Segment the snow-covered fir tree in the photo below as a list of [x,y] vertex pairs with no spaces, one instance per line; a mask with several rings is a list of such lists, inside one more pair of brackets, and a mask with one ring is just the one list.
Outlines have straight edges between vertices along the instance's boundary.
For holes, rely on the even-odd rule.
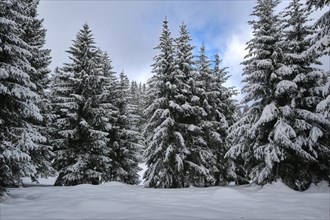
[[46,33],[46,29],[43,28],[43,20],[38,19],[37,8],[40,0],[28,0],[27,3],[27,7],[25,10],[26,15],[32,18],[31,23],[24,23],[24,33],[23,37],[26,43],[30,44],[30,49],[31,57],[28,58],[32,68],[31,73],[31,80],[35,83],[36,87],[34,91],[39,95],[40,99],[36,104],[40,110],[43,117],[43,121],[34,121],[35,127],[41,134],[47,138],[47,142],[42,143],[42,147],[29,152],[37,171],[36,175],[30,177],[35,180],[39,177],[45,177],[54,174],[54,170],[51,165],[51,161],[53,157],[52,148],[50,144],[51,135],[50,133],[51,121],[54,116],[51,113],[51,106],[48,92],[50,79],[49,77],[50,71],[48,67],[51,64],[50,49],[44,49]]
[[193,55],[192,53],[193,47],[190,43],[191,40],[185,24],[180,25],[180,35],[175,41],[175,47],[168,26],[168,22],[165,18],[159,45],[155,48],[161,51],[154,59],[153,70],[154,75],[149,82],[149,93],[152,98],[147,99],[152,101],[145,111],[149,119],[146,126],[145,132],[147,144],[147,148],[146,152],[148,169],[145,174],[146,186],[150,187],[173,188],[188,187],[189,185],[202,186],[213,184],[214,179],[211,173],[207,168],[207,160],[212,157],[212,153],[208,149],[205,141],[202,136],[203,132],[199,126],[201,115],[204,114],[203,108],[199,105],[199,99],[196,95],[198,89],[195,85],[195,79],[196,71],[194,67]]
[[279,98],[277,103],[284,109],[286,114],[282,113],[283,117],[292,131],[291,144],[286,143],[286,148],[290,147],[297,151],[297,155],[286,156],[285,165],[281,165],[280,171],[284,181],[293,188],[300,190],[304,190],[309,186],[311,182],[317,182],[323,179],[328,179],[328,175],[330,154],[330,149],[326,139],[328,139],[327,131],[330,127],[329,121],[322,114],[316,113],[316,106],[325,98],[320,90],[324,85],[326,77],[325,72],[321,69],[315,67],[319,62],[317,59],[319,56],[309,49],[312,47],[310,39],[314,32],[313,28],[307,24],[310,14],[304,4],[297,0],[292,0],[289,5],[284,11],[282,15],[284,18],[284,37],[283,41],[284,61],[285,66],[279,71],[281,79],[276,88],[275,95]]
[[215,181],[213,174],[216,169],[215,164],[216,156],[214,150],[214,145],[208,142],[209,135],[205,133],[207,129],[206,126],[207,123],[203,123],[203,116],[207,115],[203,105],[205,100],[201,96],[202,90],[196,82],[197,78],[197,73],[193,53],[194,46],[191,45],[191,38],[186,26],[183,22],[179,28],[179,36],[176,40],[175,73],[174,73],[178,79],[178,89],[179,95],[174,96],[177,106],[173,106],[179,111],[176,116],[180,130],[186,145],[189,151],[189,154],[186,159],[187,163],[185,174],[187,176],[189,183],[195,186],[206,186],[213,185]]
[[189,152],[185,145],[182,135],[179,131],[174,116],[176,109],[170,106],[176,104],[172,100],[177,92],[177,78],[174,74],[174,54],[173,39],[170,32],[167,19],[163,20],[163,28],[159,44],[155,49],[161,51],[154,58],[153,71],[154,75],[148,82],[148,101],[150,105],[146,108],[145,113],[148,119],[144,133],[147,144],[146,157],[148,168],[144,175],[146,187],[169,188],[177,188],[187,186],[187,181],[184,172],[184,160]]
[[[324,55],[329,57],[330,51],[330,11],[328,10],[315,22],[316,34],[312,40],[313,44],[311,48],[314,52],[320,56]],[[325,99],[319,103],[317,107],[317,111],[321,113],[330,121],[330,71],[328,67],[325,67],[327,72],[325,80],[324,87],[320,88],[320,92]],[[330,0],[307,0],[307,4],[310,10],[315,9],[317,10],[325,8],[329,8],[330,4]],[[329,129],[327,129],[327,133],[324,137],[330,137]],[[327,145],[330,146],[330,138],[328,138]]]
[[199,96],[201,104],[206,114],[202,115],[201,126],[203,132],[204,140],[206,141],[208,148],[213,153],[213,160],[209,159],[207,165],[212,172],[215,178],[215,185],[225,185],[227,180],[226,175],[226,161],[224,157],[226,150],[225,139],[227,135],[228,127],[233,124],[235,111],[236,111],[233,100],[231,100],[231,96],[235,94],[234,90],[231,88],[227,88],[223,85],[228,79],[226,68],[220,68],[220,58],[218,54],[215,57],[214,69],[211,69],[211,62],[206,55],[204,43],[200,49],[200,50],[197,62],[197,66],[199,74],[198,77],[197,84],[200,89]]
[[130,109],[130,113],[131,117],[130,122],[132,129],[135,130],[139,132],[141,132],[141,127],[142,121],[141,123],[142,117],[142,113],[143,109],[141,107],[141,98],[142,100],[141,92],[138,85],[136,81],[132,81],[129,87],[128,100],[128,105]]
[[[29,2],[18,0],[10,0],[6,1],[0,1],[0,94],[0,101],[1,105],[0,112],[0,186],[16,185],[17,186],[21,184],[21,177],[34,177],[38,174],[48,170],[47,158],[48,148],[43,148],[47,138],[40,131],[38,127],[43,120],[43,117],[38,106],[41,101],[37,88],[40,82],[35,77],[39,74],[38,70],[32,61],[35,39],[31,36],[26,36],[25,31],[27,28],[37,30],[38,28],[34,29],[35,16],[26,12],[31,9]],[[48,66],[48,58],[47,53],[38,58],[47,60],[44,64]],[[38,49],[42,50],[43,43],[41,42]],[[42,155],[43,149],[46,155]],[[39,39],[43,39],[42,35]]]
[[276,0],[258,0],[252,14],[258,18],[249,22],[253,30],[253,37],[248,43],[247,48],[249,52],[244,61],[244,78],[245,85],[242,91],[247,94],[243,101],[247,103],[253,100],[253,104],[240,120],[230,127],[227,141],[230,148],[226,155],[229,160],[230,165],[228,171],[229,175],[233,177],[237,183],[247,182],[248,179],[260,184],[264,184],[272,181],[278,178],[278,165],[281,160],[283,149],[269,137],[273,136],[276,122],[273,115],[275,110],[275,86],[278,81],[278,77],[276,72],[280,66],[282,52],[280,48],[281,32],[278,16],[274,14],[274,10],[280,1]]
[[100,64],[101,56],[100,50],[96,48],[92,33],[88,25],[86,23],[78,33],[72,45],[68,51],[71,63],[65,64],[58,74],[53,85],[54,109],[58,117],[55,121],[57,131],[54,143],[56,155],[54,166],[60,173],[54,185],[75,185],[85,183],[98,184],[102,182],[111,167],[110,150],[107,144],[109,140],[108,135],[108,131],[111,127],[107,114],[107,105],[103,105],[107,100],[104,99],[107,86],[107,81]]
[[138,114],[140,117],[140,130],[142,133],[145,126],[147,119],[145,118],[143,113],[146,105],[146,96],[147,88],[146,83],[139,83],[138,89],[139,93],[138,108]]
[[[327,122],[322,115],[315,113],[316,104],[322,99],[315,91],[320,85],[319,81],[323,77],[323,72],[311,66],[317,62],[314,55],[307,52],[310,46],[308,36],[312,33],[312,29],[306,24],[308,14],[301,3],[295,0],[291,2],[282,15],[285,19],[283,28],[279,29],[278,17],[273,12],[279,1],[267,0],[258,2],[253,14],[260,19],[249,23],[253,26],[254,37],[248,44],[249,53],[244,63],[245,84],[243,91],[247,93],[244,101],[253,101],[251,108],[237,123],[232,126],[228,137],[229,143],[233,145],[227,153],[228,157],[237,162],[231,168],[232,174],[237,178],[246,171],[251,180],[259,184],[264,184],[281,178],[290,187],[297,190],[306,190],[311,183],[325,178],[326,174],[329,148],[322,143],[321,139],[324,134],[322,128]],[[283,32],[283,37],[279,35]]]
[[125,73],[121,72],[119,76],[119,81],[116,88],[116,98],[115,103],[118,112],[116,121],[113,128],[111,129],[110,142],[111,150],[110,154],[111,162],[111,168],[109,171],[109,179],[113,181],[118,181],[123,182],[129,184],[139,184],[139,179],[138,172],[141,170],[138,166],[139,154],[141,146],[139,143],[139,133],[136,128],[133,122],[137,119],[131,114],[133,111],[132,107],[129,103],[129,96],[130,90],[129,85],[129,81]]
[[144,104],[144,97],[145,99],[142,89],[142,85],[140,82],[139,86],[136,81],[132,81],[130,87],[128,95],[128,108],[130,109],[129,113],[130,119],[130,129],[137,132],[136,133],[135,137],[137,139],[133,142],[141,144],[140,145],[138,154],[139,160],[141,163],[144,159],[143,156],[143,153],[145,149],[142,134],[145,124],[143,116]]
[[216,78],[214,80],[218,83],[214,83],[215,89],[221,92],[220,98],[222,102],[218,107],[219,108],[219,112],[222,111],[222,113],[225,117],[229,127],[237,121],[237,110],[238,108],[236,99],[231,98],[239,93],[238,92],[235,88],[236,87],[226,87],[225,84],[228,80],[230,77],[228,70],[227,71],[228,67],[222,67],[221,69],[221,65],[222,59],[221,61],[220,56],[217,52],[214,57],[214,61],[213,74]]

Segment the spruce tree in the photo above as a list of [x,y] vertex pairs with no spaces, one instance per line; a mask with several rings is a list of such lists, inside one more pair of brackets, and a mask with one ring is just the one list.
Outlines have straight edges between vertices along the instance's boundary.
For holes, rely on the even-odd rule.
[[208,135],[205,135],[205,123],[203,123],[202,119],[207,113],[204,108],[202,100],[200,96],[202,91],[197,82],[197,73],[193,53],[194,46],[191,45],[191,38],[186,26],[183,22],[179,28],[179,36],[176,40],[175,74],[178,79],[178,89],[179,95],[174,96],[176,103],[181,107],[178,108],[177,119],[180,131],[183,137],[188,150],[190,152],[186,159],[186,166],[185,175],[187,176],[189,183],[195,186],[206,186],[213,185],[215,181],[212,174],[215,169],[215,162],[216,156],[212,145],[207,141]]
[[273,140],[274,134],[277,125],[283,125],[276,123],[274,112],[276,113],[275,86],[278,81],[277,71],[281,64],[281,60],[282,52],[280,48],[281,33],[280,24],[278,16],[274,14],[274,9],[278,4],[279,0],[258,0],[252,15],[257,17],[257,19],[249,22],[253,29],[253,37],[248,43],[247,48],[249,52],[244,61],[244,82],[246,83],[242,91],[247,93],[243,101],[246,103],[253,101],[252,105],[248,111],[241,119],[231,126],[227,139],[228,145],[231,146],[226,155],[230,164],[228,172],[235,179],[237,183],[242,183],[246,182],[250,179],[259,184],[264,184],[272,181],[278,178],[278,165],[283,157],[283,149],[280,144]]
[[141,82],[138,86],[137,82],[133,81],[132,81],[130,86],[130,90],[128,100],[128,108],[130,109],[129,113],[130,117],[130,128],[131,130],[136,132],[135,139],[137,139],[133,142],[140,144],[138,153],[139,161],[141,162],[144,160],[143,155],[144,148],[144,143],[142,135],[143,130],[145,122],[144,121],[143,116],[144,100],[144,95],[142,90],[142,86]]
[[220,99],[223,103],[218,106],[220,112],[224,115],[229,126],[233,125],[237,120],[237,101],[232,98],[233,96],[238,94],[237,90],[233,87],[226,87],[225,84],[228,80],[230,77],[228,70],[227,71],[228,67],[220,67],[221,65],[222,60],[220,59],[220,55],[217,53],[214,58],[214,62],[213,73],[215,82],[213,83],[214,87],[214,90],[221,92]]
[[130,91],[129,86],[129,81],[125,73],[121,72],[119,77],[119,81],[116,88],[116,97],[115,104],[117,108],[118,112],[117,119],[111,131],[110,141],[111,145],[111,150],[110,154],[111,162],[111,166],[109,176],[110,180],[123,182],[129,184],[139,184],[139,177],[137,173],[141,170],[138,166],[138,154],[140,150],[140,145],[138,142],[138,137],[139,133],[134,129],[136,128],[131,126],[133,117],[132,117],[131,113],[133,110],[129,104],[129,95]]
[[207,160],[213,156],[209,150],[203,137],[203,130],[199,127],[201,115],[205,112],[199,103],[198,93],[198,89],[195,84],[195,79],[196,71],[194,67],[193,55],[192,53],[193,47],[190,43],[191,40],[185,24],[180,25],[180,35],[175,41],[175,46],[169,30],[166,18],[163,23],[163,30],[159,45],[155,48],[161,51],[154,59],[153,72],[155,74],[149,82],[149,91],[151,103],[146,110],[146,115],[150,118],[146,126],[145,132],[147,144],[147,148],[146,152],[148,169],[145,174],[146,182],[146,186],[150,187],[171,188],[175,188],[188,187],[189,185],[202,186],[213,184],[214,179],[207,167]]
[[[1,105],[0,112],[0,186],[6,186],[13,185],[17,186],[21,184],[21,177],[33,177],[39,172],[44,172],[40,168],[47,164],[44,157],[38,153],[38,157],[34,157],[34,152],[42,152],[46,138],[38,129],[38,125],[42,122],[43,118],[37,103],[41,102],[39,94],[36,91],[39,82],[35,79],[37,72],[31,64],[33,46],[30,39],[26,39],[25,32],[26,25],[32,28],[33,24],[33,17],[25,12],[29,7],[26,1],[18,1],[11,0],[7,1],[0,1],[0,40],[0,101]],[[48,152],[46,148],[44,152]]]
[[211,62],[207,56],[206,56],[204,43],[200,49],[198,58],[197,62],[197,66],[198,74],[196,78],[197,94],[199,104],[203,109],[205,113],[201,115],[200,127],[201,127],[203,139],[205,140],[205,145],[210,156],[207,160],[206,166],[211,173],[215,179],[210,185],[223,183],[223,180],[220,180],[220,175],[223,176],[225,167],[224,161],[219,158],[224,156],[220,152],[225,151],[223,141],[227,127],[227,123],[222,111],[218,111],[220,106],[217,105],[221,103],[220,99],[221,92],[215,88],[217,81],[215,76],[212,71],[211,66]]
[[[314,26],[316,27],[317,33],[313,38],[312,41],[313,44],[311,48],[314,52],[320,56],[324,55],[329,56],[330,52],[330,11],[328,10],[315,22]],[[317,111],[324,115],[329,121],[330,119],[330,73],[329,69],[325,69],[327,77],[325,77],[324,81],[324,87],[320,88],[319,92],[325,99],[319,103],[317,107]],[[317,10],[325,8],[329,8],[330,4],[330,0],[308,0],[307,5],[309,6],[309,10],[315,9]],[[329,137],[330,133],[328,128],[325,137]],[[329,140],[325,140],[330,147],[330,138],[326,138]]]
[[54,165],[60,173],[54,185],[75,185],[85,183],[98,184],[103,181],[104,177],[110,168],[111,159],[109,157],[110,149],[106,146],[109,140],[108,135],[108,131],[111,126],[107,117],[107,110],[104,105],[104,94],[107,82],[100,64],[100,50],[96,48],[91,30],[86,23],[78,33],[72,45],[67,52],[70,54],[71,63],[65,64],[61,70],[53,88],[54,104],[54,109],[59,117],[56,119],[55,124],[58,128],[55,142],[57,157],[55,158]]
[[282,15],[284,25],[280,30],[276,30],[279,25],[277,17],[273,15],[273,9],[279,1],[259,1],[253,14],[259,17],[259,21],[249,22],[253,25],[255,37],[249,42],[250,53],[244,62],[245,85],[243,91],[248,93],[245,100],[254,102],[251,108],[237,123],[232,126],[228,140],[233,145],[226,155],[236,161],[236,173],[242,173],[242,165],[238,163],[245,161],[243,167],[253,181],[259,184],[264,184],[281,178],[288,186],[296,190],[306,190],[310,184],[326,177],[329,149],[322,141],[324,126],[329,123],[322,115],[315,112],[316,105],[321,101],[321,97],[315,91],[321,86],[320,82],[323,76],[323,72],[311,66],[317,63],[316,56],[308,51],[310,44],[308,38],[313,31],[306,23],[309,14],[299,1],[293,0]]
[[326,141],[327,137],[327,131],[329,127],[329,121],[323,115],[316,113],[316,107],[323,99],[322,95],[317,91],[324,86],[325,72],[315,66],[319,64],[318,55],[311,51],[310,52],[311,44],[310,38],[314,32],[313,27],[307,24],[310,13],[305,6],[297,0],[293,0],[282,14],[284,18],[284,40],[283,38],[284,64],[281,79],[276,88],[276,92],[277,97],[281,97],[278,102],[285,107],[288,112],[286,116],[286,120],[294,132],[294,140],[295,148],[301,149],[310,156],[298,155],[286,160],[279,172],[283,173],[282,177],[285,182],[293,188],[299,190],[303,190],[307,188],[311,182],[317,182],[328,177],[330,153],[330,148]]
[[150,103],[145,112],[146,115],[149,119],[144,132],[147,144],[146,155],[147,164],[148,168],[144,175],[146,187],[167,188],[179,188],[188,186],[186,177],[184,172],[185,168],[184,161],[189,153],[181,133],[175,120],[176,108],[177,104],[173,101],[174,96],[178,94],[178,87],[177,82],[178,78],[174,73],[174,54],[173,39],[170,32],[167,19],[163,20],[163,28],[159,44],[155,49],[160,50],[159,54],[154,57],[153,71],[154,75],[148,82],[148,92]]
[[49,87],[50,78],[49,77],[50,71],[48,67],[51,63],[50,50],[44,48],[45,43],[46,31],[43,27],[43,20],[38,19],[37,8],[39,1],[29,0],[26,5],[25,14],[31,18],[31,23],[24,23],[24,33],[23,37],[26,43],[30,44],[30,49],[31,57],[28,58],[32,68],[31,73],[31,80],[35,83],[36,87],[34,90],[41,99],[36,103],[43,117],[43,121],[34,121],[35,127],[41,134],[47,138],[46,142],[40,143],[41,147],[30,152],[31,158],[36,167],[37,174],[30,177],[35,180],[39,177],[46,177],[54,174],[54,170],[51,165],[51,161],[53,158],[52,148],[50,144],[50,127],[52,118],[54,117],[51,113],[51,107],[49,95],[46,91]]
[[228,78],[226,68],[220,68],[220,58],[218,54],[215,56],[214,67],[215,68],[211,69],[211,62],[205,53],[204,43],[200,49],[200,53],[198,57],[197,65],[199,74],[197,83],[200,89],[200,94],[199,96],[201,104],[206,114],[202,115],[201,125],[203,132],[204,138],[210,151],[212,152],[214,158],[208,160],[208,165],[209,169],[213,174],[215,178],[215,185],[222,185],[226,184],[227,180],[226,168],[227,166],[224,156],[226,151],[226,146],[225,139],[227,135],[227,129],[233,123],[235,116],[234,116],[236,109],[234,102],[231,98],[236,92],[231,88],[226,88],[224,85]]

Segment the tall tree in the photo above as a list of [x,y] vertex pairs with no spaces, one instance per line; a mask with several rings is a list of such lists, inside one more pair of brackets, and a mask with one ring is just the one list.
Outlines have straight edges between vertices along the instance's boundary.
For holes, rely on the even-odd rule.
[[196,83],[198,90],[197,96],[199,101],[199,104],[203,109],[205,113],[201,115],[200,127],[202,131],[203,140],[205,141],[206,150],[209,152],[209,157],[207,160],[206,166],[211,173],[215,178],[211,184],[219,184],[224,182],[222,177],[220,181],[220,176],[224,177],[224,173],[225,167],[224,160],[219,159],[221,157],[223,158],[225,150],[224,145],[224,139],[225,135],[228,125],[223,113],[219,110],[221,102],[220,96],[223,94],[219,91],[217,86],[218,80],[214,74],[211,68],[211,62],[206,55],[204,43],[202,45],[199,52],[197,63],[198,76],[196,78]]
[[232,95],[236,94],[233,88],[226,88],[224,85],[228,78],[226,68],[220,68],[220,58],[218,54],[215,56],[214,67],[215,68],[211,69],[211,62],[206,55],[204,43],[200,50],[197,63],[198,71],[199,73],[197,83],[200,89],[200,94],[199,96],[201,104],[206,114],[202,115],[201,126],[203,131],[203,135],[209,149],[212,153],[214,158],[208,160],[208,166],[215,178],[215,185],[222,185],[226,184],[227,180],[226,168],[227,164],[224,156],[226,151],[226,145],[225,140],[228,128],[234,121],[236,108],[233,100],[231,99]]
[[[268,1],[259,1],[253,14],[259,16],[259,21],[250,22],[254,29],[254,38],[249,42],[250,58],[244,61],[245,67],[244,72],[246,85],[243,90],[248,93],[245,101],[255,101],[251,108],[237,123],[232,126],[228,139],[233,145],[226,155],[238,162],[245,162],[243,167],[254,182],[264,184],[281,178],[288,186],[296,190],[306,190],[310,184],[326,177],[325,170],[328,170],[328,146],[322,143],[323,129],[328,122],[321,114],[317,114],[315,109],[321,98],[315,91],[321,86],[320,82],[323,76],[323,72],[311,66],[317,63],[316,56],[308,50],[310,46],[308,38],[313,31],[306,23],[309,14],[299,1],[293,0],[282,15],[284,19],[284,27],[279,28],[278,17],[273,15],[273,9],[279,1],[266,0]],[[232,168],[236,169],[243,168],[237,162]]]
[[28,58],[32,68],[31,73],[31,80],[35,83],[36,87],[34,90],[41,99],[36,103],[43,117],[43,121],[34,121],[35,127],[41,134],[48,139],[44,142],[43,142],[41,147],[32,151],[31,153],[32,160],[36,167],[37,171],[36,175],[31,176],[34,181],[39,177],[43,177],[54,174],[54,170],[51,165],[51,161],[53,157],[52,148],[50,144],[50,132],[49,128],[53,117],[54,117],[51,113],[51,105],[49,101],[49,95],[46,91],[49,87],[50,77],[49,79],[50,69],[47,67],[51,64],[50,49],[44,49],[46,33],[46,31],[43,26],[43,20],[37,18],[37,7],[39,3],[39,0],[28,0],[26,5],[25,14],[31,18],[31,23],[24,23],[24,33],[23,37],[26,43],[30,44],[30,49],[31,57]]
[[185,174],[187,177],[190,184],[197,186],[207,186],[211,185],[215,182],[213,172],[216,168],[214,163],[216,157],[212,148],[215,147],[207,144],[209,144],[206,139],[208,135],[205,135],[205,123],[203,124],[202,118],[207,114],[202,103],[203,101],[201,95],[202,90],[197,83],[198,76],[195,66],[196,64],[193,53],[194,46],[191,45],[191,38],[186,26],[183,22],[179,28],[179,36],[176,40],[175,74],[178,78],[178,91],[180,94],[174,96],[175,101],[178,105],[176,119],[187,148],[189,152],[186,159]]
[[[44,147],[46,138],[37,127],[43,120],[38,104],[41,100],[37,90],[38,82],[35,77],[38,73],[31,62],[33,48],[32,39],[27,39],[24,32],[26,26],[33,27],[33,18],[30,14],[26,13],[30,6],[24,1],[18,1],[11,0],[7,1],[0,1],[0,66],[0,101],[1,105],[0,112],[0,186],[17,185],[21,185],[21,177],[32,177],[44,171],[40,168],[45,165],[43,155],[39,154],[43,150],[47,151]],[[35,157],[34,152],[38,152],[39,156]]]
[[130,123],[130,130],[135,131],[136,135],[134,136],[136,140],[134,142],[139,144],[139,151],[138,153],[139,161],[143,162],[142,161],[144,160],[143,155],[144,149],[145,151],[144,141],[142,135],[143,129],[145,125],[145,121],[143,117],[144,103],[145,102],[144,98],[145,98],[141,82],[138,86],[137,82],[133,81],[132,80],[130,87],[130,91],[128,95],[128,104]]
[[175,41],[175,46],[169,30],[166,18],[163,23],[163,30],[160,40],[160,44],[155,48],[161,51],[154,59],[153,72],[155,74],[149,83],[149,88],[152,92],[151,104],[147,107],[146,112],[150,119],[147,123],[145,132],[147,139],[147,152],[146,150],[148,170],[145,174],[146,186],[153,187],[173,188],[188,187],[189,185],[202,186],[213,184],[214,179],[207,167],[208,159],[214,155],[209,150],[203,137],[203,132],[200,126],[199,128],[201,115],[205,113],[203,109],[199,104],[198,89],[195,84],[196,71],[194,67],[193,55],[192,53],[193,47],[190,43],[191,39],[185,24],[180,25],[180,35]]
[[318,90],[324,86],[325,72],[315,66],[320,63],[317,59],[319,56],[310,50],[311,46],[310,38],[314,32],[313,27],[307,24],[310,13],[307,9],[306,6],[297,0],[292,0],[289,5],[283,12],[284,22],[284,37],[283,41],[284,61],[285,66],[282,69],[281,81],[278,84],[275,93],[280,98],[279,103],[286,108],[287,113],[286,118],[287,122],[293,130],[294,138],[293,143],[297,149],[301,148],[306,156],[299,154],[291,157],[282,167],[279,172],[285,173],[283,178],[291,187],[299,190],[303,190],[307,188],[311,182],[317,182],[321,179],[327,179],[328,175],[330,154],[330,150],[329,146],[326,142],[326,133],[330,125],[328,120],[320,114],[316,113],[316,106],[324,99]]
[[148,168],[144,175],[146,187],[169,188],[187,187],[186,179],[184,172],[184,160],[189,152],[185,145],[184,139],[178,129],[177,123],[175,119],[176,110],[174,101],[174,97],[178,92],[178,78],[174,73],[174,54],[173,39],[170,32],[167,19],[163,20],[163,28],[159,44],[155,49],[160,50],[159,54],[154,57],[153,71],[154,75],[148,83],[150,105],[146,108],[145,115],[149,118],[144,132],[147,144],[146,157]]
[[135,117],[131,114],[133,111],[132,107],[129,103],[130,95],[129,81],[126,74],[122,71],[119,76],[119,81],[116,87],[116,97],[115,104],[118,110],[118,117],[111,132],[110,140],[111,144],[111,151],[110,156],[111,160],[110,179],[113,181],[118,181],[123,182],[129,184],[139,184],[139,179],[138,172],[141,170],[138,166],[138,154],[140,150],[140,145],[138,141],[139,132],[135,130],[134,123],[132,123],[132,119]]
[[258,0],[252,14],[258,18],[249,22],[253,29],[253,37],[248,43],[247,48],[249,52],[243,64],[245,65],[244,70],[245,79],[242,81],[246,83],[242,90],[247,94],[243,101],[246,103],[253,101],[252,106],[241,119],[231,126],[227,140],[230,148],[226,155],[230,160],[229,174],[238,182],[245,182],[251,178],[255,183],[263,184],[270,182],[278,178],[278,165],[282,158],[283,150],[277,140],[272,140],[277,129],[283,128],[282,124],[276,123],[274,114],[276,107],[275,87],[279,80],[277,71],[281,65],[282,53],[280,45],[281,35],[280,23],[278,16],[274,14],[274,10],[280,1],[276,0]]
[[103,180],[106,173],[110,168],[111,159],[109,157],[110,150],[107,146],[108,140],[108,131],[111,126],[106,115],[107,111],[102,104],[107,81],[106,80],[100,64],[100,50],[96,48],[92,34],[89,27],[86,23],[78,33],[72,45],[67,52],[70,54],[71,63],[65,64],[60,73],[58,83],[55,84],[53,89],[54,103],[55,110],[59,116],[54,123],[58,128],[58,136],[55,143],[57,156],[54,162],[54,164],[58,171],[59,175],[55,183],[57,185],[73,185],[85,183],[99,184]]
[[[312,40],[313,44],[311,48],[314,52],[320,56],[324,55],[329,56],[330,52],[330,11],[328,10],[316,21],[314,25],[317,29],[317,33]],[[324,71],[328,71],[327,76],[325,79],[324,87],[320,88],[319,92],[325,99],[319,103],[317,107],[317,111],[321,113],[330,121],[330,72],[328,68]],[[308,0],[307,5],[309,6],[309,10],[315,9],[318,10],[325,8],[329,8],[330,4],[330,0]],[[328,140],[326,144],[330,145],[330,140]],[[330,137],[328,131],[326,136]]]

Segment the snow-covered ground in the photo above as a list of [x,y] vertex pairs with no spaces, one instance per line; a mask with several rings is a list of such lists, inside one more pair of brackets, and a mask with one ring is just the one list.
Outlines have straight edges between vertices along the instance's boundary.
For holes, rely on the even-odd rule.
[[0,205],[0,219],[86,219],[176,219],[283,219],[329,219],[329,188],[326,183],[322,183],[317,186],[313,186],[305,192],[297,192],[287,188],[281,181],[263,187],[257,186],[234,186],[201,188],[173,189],[152,189],[141,186],[133,186],[115,182],[99,185],[81,185],[70,187],[61,187],[45,186],[9,189],[9,195]]

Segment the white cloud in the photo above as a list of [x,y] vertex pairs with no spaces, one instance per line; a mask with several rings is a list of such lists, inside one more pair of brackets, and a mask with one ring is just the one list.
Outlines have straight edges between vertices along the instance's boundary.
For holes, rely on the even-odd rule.
[[[250,1],[124,1],[40,1],[39,10],[40,17],[44,19],[44,25],[48,31],[46,37],[46,48],[52,49],[53,62],[51,68],[53,69],[57,66],[61,66],[64,62],[68,62],[68,55],[65,51],[69,48],[78,31],[86,21],[89,24],[94,34],[95,40],[98,46],[109,53],[114,69],[118,73],[123,70],[128,74],[130,80],[145,82],[151,75],[151,65],[156,52],[153,48],[157,45],[162,28],[162,21],[167,15],[173,38],[178,35],[178,27],[182,21],[186,23],[193,39],[193,44],[199,49],[201,42],[204,42],[212,57],[217,50],[222,55],[223,65],[229,67],[229,71],[232,76],[228,81],[228,85],[233,85],[240,89],[242,77],[242,68],[240,64],[244,59],[246,43],[251,37],[251,30],[246,21],[253,19],[249,16],[255,3]],[[279,8],[283,8],[287,2],[281,4]]]
[[[247,54],[246,46],[246,42],[252,37],[252,33],[249,29],[245,29],[241,28],[239,32],[233,34],[229,37],[227,42],[227,46],[222,56],[223,62],[223,66],[229,67],[229,72],[231,76],[225,85],[230,86],[235,86],[237,90],[241,91],[242,85],[241,80],[242,82],[243,65],[241,65],[241,63],[244,59],[244,58]],[[242,94],[239,94],[236,98],[240,99],[242,98]]]

